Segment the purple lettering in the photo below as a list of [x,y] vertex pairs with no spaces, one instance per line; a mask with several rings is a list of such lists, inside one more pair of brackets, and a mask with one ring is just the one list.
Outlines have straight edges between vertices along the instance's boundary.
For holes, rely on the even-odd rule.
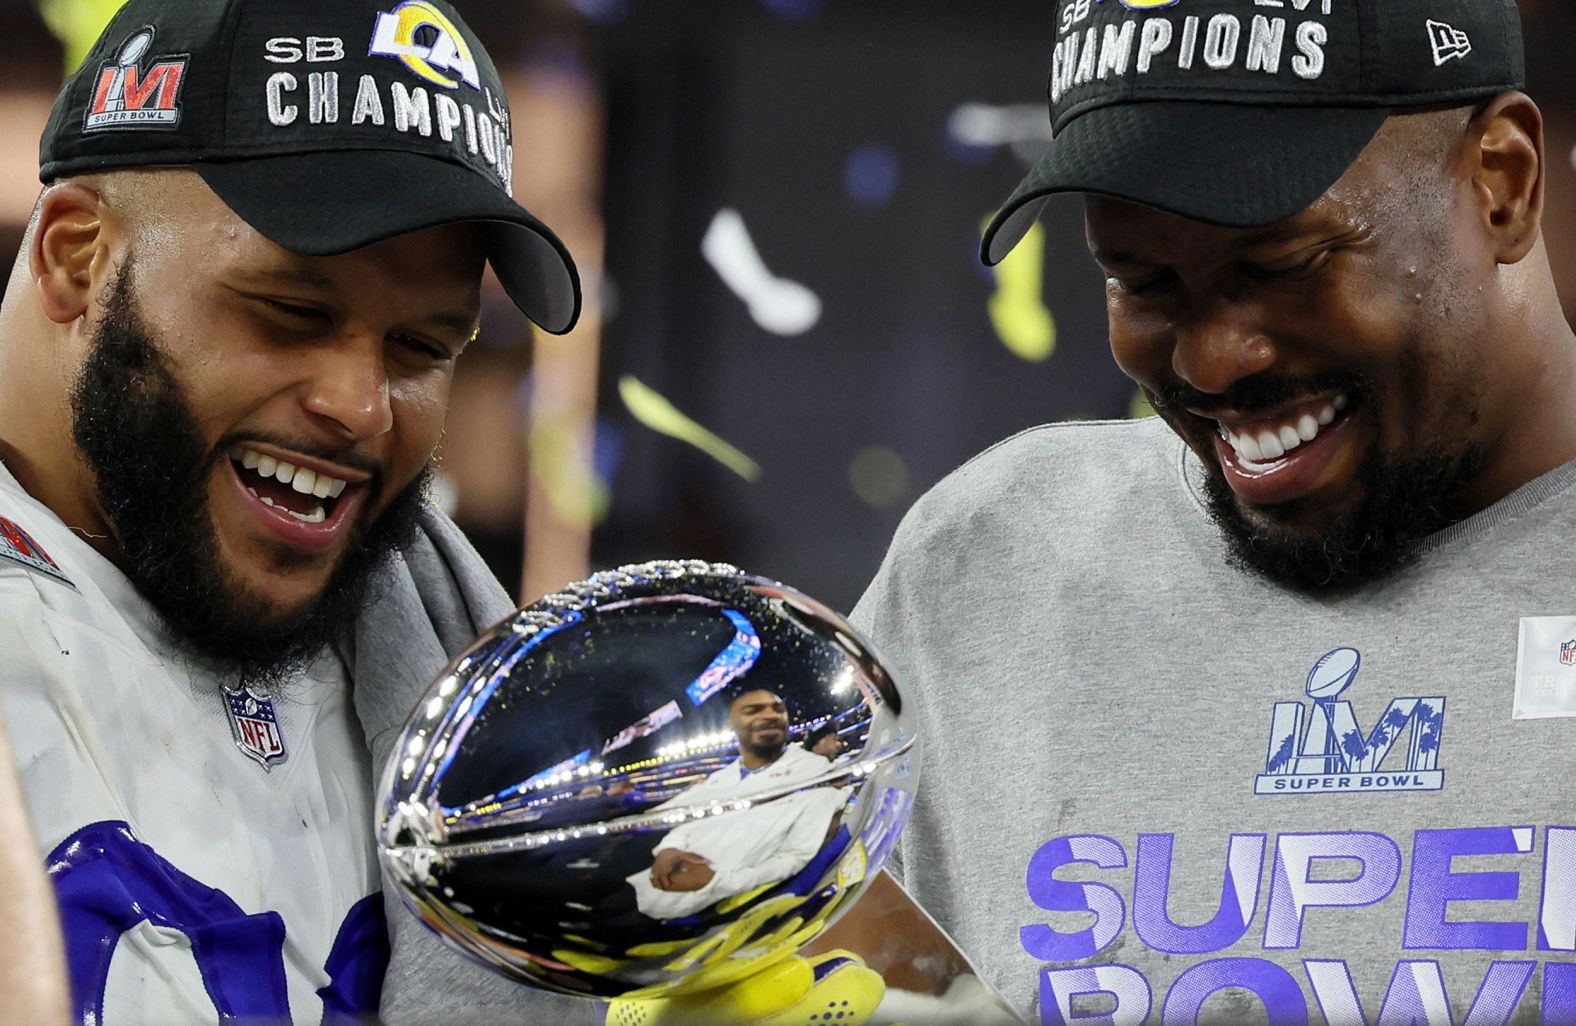
[[[1178,976],[1166,996],[1161,1013],[1161,1026],[1194,1026],[1200,1022],[1204,1003],[1211,994],[1228,987],[1249,990],[1257,996],[1265,1009],[1269,1026],[1308,1026],[1307,1003],[1296,980],[1282,967],[1262,959],[1242,958],[1224,958],[1207,961],[1191,967]],[[1203,1022],[1238,1021],[1244,1017],[1233,1010],[1232,1014],[1223,1018],[1218,1014],[1211,1015]]]
[[1541,1007],[1541,1022],[1550,1026],[1562,1026],[1576,1021],[1576,964],[1561,962],[1545,962],[1543,968]]
[[[1391,894],[1399,879],[1401,856],[1396,842],[1381,834],[1361,832],[1316,834],[1283,834],[1277,839],[1263,945],[1267,949],[1295,949],[1300,945],[1305,912],[1309,907],[1335,907],[1354,908],[1374,904]],[[1354,860],[1360,864],[1358,874],[1347,880],[1328,881],[1312,879],[1315,862],[1334,859]]]
[[1112,838],[1096,835],[1070,835],[1045,842],[1032,857],[1027,872],[1027,893],[1038,907],[1051,912],[1094,912],[1097,919],[1091,926],[1073,933],[1063,933],[1046,924],[1033,924],[1020,928],[1020,943],[1031,956],[1046,962],[1064,962],[1091,957],[1106,947],[1120,932],[1125,920],[1126,906],[1119,892],[1108,885],[1091,882],[1065,882],[1054,879],[1055,871],[1065,865],[1083,862],[1105,869],[1126,868],[1126,851]]
[[[1432,961],[1398,961],[1381,1006],[1378,1026],[1453,1026],[1454,1022],[1439,964]],[[1509,1022],[1536,967],[1536,962],[1493,962],[1488,969],[1464,1021],[1464,1026],[1502,1026]],[[1368,1022],[1346,963],[1341,961],[1307,961],[1303,963],[1320,1010],[1329,1026],[1365,1026]]]
[[1429,948],[1434,949],[1512,951],[1525,950],[1528,945],[1528,928],[1526,923],[1497,922],[1483,923],[1447,921],[1448,905],[1454,901],[1515,901],[1519,892],[1519,874],[1513,872],[1455,873],[1450,867],[1455,856],[1530,853],[1535,830],[1528,826],[1417,830],[1414,841],[1403,945],[1407,949]]
[[1543,880],[1538,933],[1538,951],[1576,951],[1576,829],[1565,827],[1550,827],[1546,829]]
[[1176,954],[1204,954],[1226,949],[1242,938],[1256,911],[1266,842],[1265,834],[1233,834],[1229,840],[1220,902],[1214,918],[1201,926],[1183,927],[1171,920],[1168,911],[1173,855],[1173,834],[1140,834],[1137,843],[1133,897],[1133,925],[1141,941],[1152,950]]
[[[1401,961],[1396,965],[1379,1014],[1378,1026],[1452,1026],[1453,1019],[1441,969],[1436,961]],[[1508,1022],[1536,967],[1536,962],[1494,962],[1490,966],[1464,1021],[1472,1026],[1502,1026]]]
[[[1139,1026],[1148,1016],[1152,1008],[1152,991],[1146,979],[1138,970],[1125,965],[1108,965],[1042,970],[1040,988],[1041,1026],[1070,1026],[1075,1023],[1090,1026]],[[1072,1008],[1076,999],[1097,994],[1110,996],[1116,1004],[1108,1013],[1079,1014]]]

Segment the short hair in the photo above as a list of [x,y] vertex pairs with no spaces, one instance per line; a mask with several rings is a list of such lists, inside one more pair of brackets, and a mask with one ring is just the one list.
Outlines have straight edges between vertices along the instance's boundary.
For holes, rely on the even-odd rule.
[[803,748],[812,749],[822,740],[828,736],[836,734],[836,726],[831,722],[827,722],[807,733],[803,741]]

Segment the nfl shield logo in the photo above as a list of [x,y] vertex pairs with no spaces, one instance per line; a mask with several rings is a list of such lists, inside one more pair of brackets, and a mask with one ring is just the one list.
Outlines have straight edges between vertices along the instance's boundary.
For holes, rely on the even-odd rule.
[[1560,644],[1560,660],[1563,665],[1571,665],[1576,664],[1576,638]]
[[226,687],[224,694],[228,716],[235,742],[242,752],[268,770],[275,764],[285,761],[287,757],[271,700],[248,689],[233,691]]

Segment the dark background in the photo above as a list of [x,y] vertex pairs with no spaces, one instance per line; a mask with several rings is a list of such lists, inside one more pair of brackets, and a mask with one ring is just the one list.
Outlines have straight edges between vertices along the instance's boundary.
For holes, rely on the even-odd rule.
[[[1055,419],[1129,417],[1136,393],[1107,355],[1100,280],[1084,251],[1079,201],[1059,199],[1047,211],[1043,265],[1030,273],[1057,326],[1055,350],[1039,361],[1016,356],[994,330],[987,307],[997,279],[976,260],[980,223],[1011,190],[1043,143],[968,145],[948,127],[960,104],[1024,105],[1030,135],[1045,134],[1044,93],[1056,3],[1003,0],[971,5],[946,0],[458,0],[459,7],[502,66],[556,67],[594,89],[605,117],[599,140],[602,167],[594,191],[606,233],[606,273],[587,275],[602,311],[594,465],[607,501],[592,513],[591,567],[668,555],[721,559],[784,580],[846,610],[872,575],[902,514],[924,490],[979,450],[1021,429]],[[1555,0],[1523,0],[1532,92],[1549,116],[1549,247],[1569,303],[1576,298],[1576,62],[1571,61],[1576,12]],[[701,239],[722,208],[738,210],[769,270],[811,288],[824,304],[818,324],[791,338],[764,332],[701,254]],[[460,475],[458,514],[508,585],[520,581],[522,483],[532,470],[527,446],[519,446]],[[532,370],[528,332],[504,315],[490,325],[455,388],[457,409],[489,389],[513,412],[465,428],[452,417],[451,444],[469,453],[475,431],[510,434],[526,417]],[[30,0],[0,0],[0,34],[9,41],[3,87],[12,98],[53,93],[63,69],[60,47]],[[622,402],[619,384],[631,375],[755,461],[760,474],[749,481],[699,449],[650,429]],[[24,168],[37,138],[12,130],[0,137]],[[482,517],[477,482],[502,484],[503,506]],[[25,211],[0,229],[0,240],[15,248]],[[544,144],[517,132],[517,152]],[[522,176],[520,191],[533,206],[531,176]]]

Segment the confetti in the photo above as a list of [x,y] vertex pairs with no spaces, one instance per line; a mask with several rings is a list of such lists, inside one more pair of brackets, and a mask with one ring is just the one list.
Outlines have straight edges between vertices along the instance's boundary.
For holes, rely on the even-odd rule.
[[1036,222],[1019,244],[993,269],[997,287],[986,303],[994,331],[1010,352],[1027,362],[1042,362],[1053,354],[1056,342],[1056,323],[1043,298],[1045,236],[1043,226]]
[[619,379],[619,394],[626,408],[637,421],[656,432],[686,443],[705,453],[747,481],[754,482],[761,477],[761,468],[755,461],[721,438],[682,413],[667,399],[632,375],[625,375]]
[[736,210],[724,208],[715,215],[702,242],[703,255],[729,288],[746,303],[752,319],[764,330],[780,336],[794,336],[810,330],[820,319],[822,307],[819,297],[803,284],[774,276],[767,268],[758,252],[742,217]]

